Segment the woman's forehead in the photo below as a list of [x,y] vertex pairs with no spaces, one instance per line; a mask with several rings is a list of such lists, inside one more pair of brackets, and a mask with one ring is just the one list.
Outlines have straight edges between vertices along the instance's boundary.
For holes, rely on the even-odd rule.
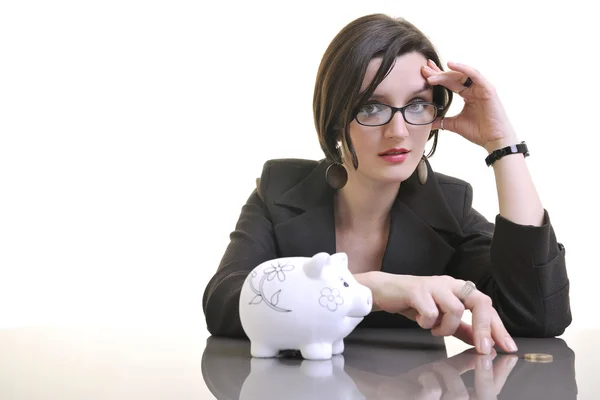
[[[417,52],[412,52],[397,57],[388,74],[378,86],[374,92],[382,96],[388,92],[399,93],[412,93],[422,91],[426,82],[421,72],[421,67],[427,64],[427,59],[421,54]],[[382,58],[378,57],[372,59],[369,64],[365,73],[361,88],[361,92],[365,90],[372,81],[381,65]]]

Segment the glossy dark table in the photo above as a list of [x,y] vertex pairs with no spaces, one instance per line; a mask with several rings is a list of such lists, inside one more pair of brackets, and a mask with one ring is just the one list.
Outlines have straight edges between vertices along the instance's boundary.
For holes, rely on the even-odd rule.
[[[288,352],[275,359],[254,359],[250,357],[248,341],[210,337],[203,327],[172,327],[168,329],[72,328],[41,327],[0,330],[0,399],[214,399],[424,399],[600,399],[600,365],[597,360],[596,340],[600,332],[592,330],[570,330],[560,338],[540,339],[516,338],[520,357],[498,353],[491,357],[478,355],[468,346],[453,338],[434,338],[424,330],[356,330],[347,338],[344,354],[327,361],[302,360],[295,352]],[[554,356],[551,363],[531,363],[521,357],[526,353],[546,353]]]

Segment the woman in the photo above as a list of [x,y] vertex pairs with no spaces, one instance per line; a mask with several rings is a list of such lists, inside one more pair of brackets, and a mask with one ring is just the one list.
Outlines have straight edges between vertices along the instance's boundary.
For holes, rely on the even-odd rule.
[[[347,252],[350,269],[358,281],[373,291],[374,311],[359,326],[380,327],[419,326],[441,336],[454,335],[487,355],[495,344],[508,353],[518,350],[510,335],[541,337],[560,335],[570,323],[569,283],[566,271],[564,246],[557,242],[547,211],[543,208],[526,166],[527,147],[518,140],[493,86],[475,69],[453,62],[445,72],[431,42],[409,22],[379,14],[356,19],[341,30],[325,52],[317,76],[314,95],[314,122],[326,160],[271,160],[266,163],[256,188],[245,204],[220,265],[204,291],[203,306],[209,332],[214,335],[245,337],[239,321],[238,304],[240,289],[250,270],[265,260],[289,256],[312,256],[319,252]],[[450,130],[488,151],[486,163],[494,169],[500,209],[494,225],[472,208],[472,187],[464,181],[432,171],[423,150],[429,140],[434,139],[430,157],[436,149],[438,129]],[[444,118],[454,94],[463,97],[466,105],[456,117]],[[472,312],[472,327],[460,321],[465,309]]]

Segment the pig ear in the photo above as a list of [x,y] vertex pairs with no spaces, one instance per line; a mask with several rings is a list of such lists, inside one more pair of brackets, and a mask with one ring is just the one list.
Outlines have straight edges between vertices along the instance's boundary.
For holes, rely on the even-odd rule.
[[334,254],[330,256],[330,261],[332,265],[347,267],[348,265],[348,257],[346,253],[344,252],[340,252]]
[[316,254],[311,258],[307,260],[303,267],[306,275],[311,278],[316,279],[320,277],[322,273],[324,266],[328,264],[330,256],[327,252],[322,252]]

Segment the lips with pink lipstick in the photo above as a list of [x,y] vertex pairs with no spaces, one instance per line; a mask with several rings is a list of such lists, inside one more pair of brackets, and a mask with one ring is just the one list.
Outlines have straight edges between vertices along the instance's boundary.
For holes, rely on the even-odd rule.
[[382,159],[390,163],[400,163],[406,160],[409,154],[410,150],[403,148],[392,148],[378,154]]

